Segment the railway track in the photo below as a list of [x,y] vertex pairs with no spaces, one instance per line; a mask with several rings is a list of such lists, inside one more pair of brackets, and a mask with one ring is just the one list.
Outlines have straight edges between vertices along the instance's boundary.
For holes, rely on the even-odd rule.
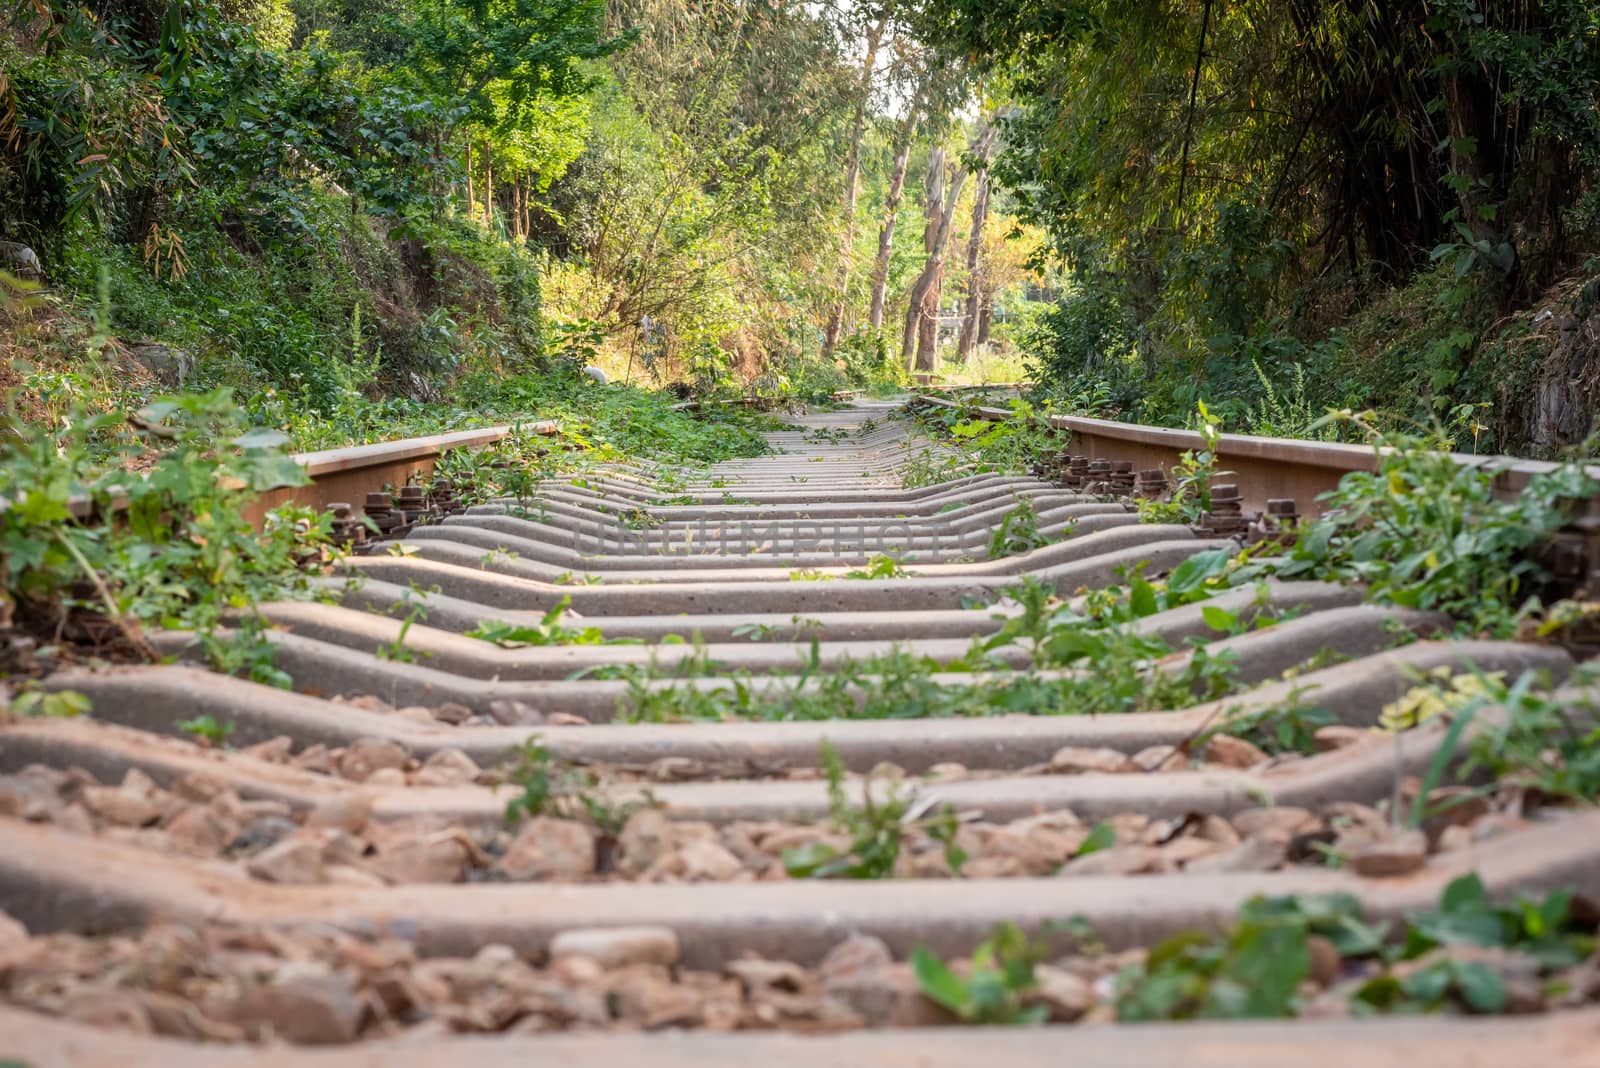
[[[1134,463],[1059,480],[987,474],[907,488],[907,459],[928,447],[891,405],[862,402],[773,435],[774,455],[726,463],[665,486],[622,466],[413,526],[326,583],[331,603],[263,605],[291,693],[209,673],[183,634],[156,637],[172,664],[57,674],[47,684],[89,697],[91,718],[13,721],[0,734],[0,908],[25,929],[0,927],[0,1055],[31,1064],[255,1064],[284,1057],[261,1042],[344,1045],[317,1064],[453,1060],[595,1064],[1031,1064],[1065,1049],[1099,1064],[1305,1062],[1372,1056],[1431,1064],[1580,1063],[1600,1036],[1593,961],[1495,979],[1530,1017],[1351,1020],[1350,992],[1386,970],[1315,923],[1276,957],[1310,956],[1287,980],[1302,1012],[1295,1021],[1097,1027],[1159,995],[1149,949],[1185,932],[1237,932],[1253,898],[1333,895],[1374,925],[1426,914],[1473,873],[1494,900],[1600,890],[1600,818],[1588,810],[1459,784],[1438,774],[1465,737],[1445,715],[1395,735],[1376,728],[1425,679],[1472,671],[1567,681],[1576,660],[1553,644],[1457,639],[1441,614],[1369,603],[1354,586],[1272,579],[1187,600],[1154,586],[1155,612],[1071,631],[1099,642],[1082,658],[1055,656],[1046,615],[1132,598],[1130,575],[1191,575],[1237,551],[1233,538],[1141,519],[1108,488],[1194,444],[1180,434],[1073,425],[1073,449]],[[1242,503],[1291,496],[1304,508],[1372,451],[1238,441],[1223,450],[1240,472]],[[962,1004],[927,960],[962,961],[985,943],[1032,976]],[[1007,555],[991,533],[1020,508],[1036,521],[1038,547]],[[1217,954],[1244,971],[1201,986],[1266,989],[1268,958]],[[373,464],[411,464],[465,440],[373,451]],[[1049,1021],[1039,1029],[989,1031],[973,1023],[1022,1017]],[[322,457],[328,472],[360,470],[362,458]]]

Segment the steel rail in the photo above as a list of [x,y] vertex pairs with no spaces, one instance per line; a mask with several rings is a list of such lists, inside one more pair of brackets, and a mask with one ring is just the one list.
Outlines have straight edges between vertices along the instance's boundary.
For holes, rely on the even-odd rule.
[[[1319,514],[1318,497],[1335,489],[1347,472],[1376,470],[1379,451],[1372,446],[1225,433],[1218,438],[1216,453],[1225,481],[1237,483],[1245,511],[1263,511],[1270,499],[1293,499],[1303,515]],[[1169,471],[1178,465],[1184,453],[1203,449],[1204,442],[1199,432],[1079,416],[1050,416],[1051,425],[1071,432],[1067,452],[1094,460],[1131,461],[1135,471],[1156,468]],[[1560,464],[1508,456],[1450,453],[1453,460],[1465,466],[1490,468],[1496,472],[1496,492],[1508,497],[1519,494],[1534,476],[1559,469]],[[965,412],[993,422],[1018,417],[1011,409],[966,403],[920,393],[915,396],[918,403]]]

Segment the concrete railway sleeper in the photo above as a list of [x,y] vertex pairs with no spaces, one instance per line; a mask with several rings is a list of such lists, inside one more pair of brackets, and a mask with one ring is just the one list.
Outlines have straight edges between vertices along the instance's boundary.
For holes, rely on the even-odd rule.
[[[879,403],[801,417],[767,455],[686,474],[634,464],[570,476],[409,529],[318,584],[327,602],[253,605],[230,625],[262,623],[287,690],[206,671],[191,634],[153,635],[168,664],[57,672],[42,687],[86,699],[88,718],[16,720],[0,728],[0,1054],[38,1067],[114,1057],[123,1064],[258,1063],[254,1043],[350,1044],[385,1063],[554,1058],[564,1063],[1031,1063],[1062,1047],[1107,1065],[1209,1055],[1235,1064],[1278,1063],[1287,1047],[1347,1058],[1382,1049],[1422,1064],[1576,1062],[1600,1035],[1594,920],[1600,913],[1600,769],[1592,762],[1597,686],[1581,646],[1531,640],[1557,613],[1477,635],[1434,602],[1390,596],[1393,575],[1368,567],[1318,573],[1292,536],[1228,509],[1251,488],[1187,522],[1137,504],[1131,471],[1104,464],[1095,485],[993,470],[908,486],[965,456]],[[1270,1013],[1302,1019],[1077,1030],[1073,1024],[1217,1014],[1240,982],[1266,989]],[[1081,429],[1099,458],[1117,439],[1138,443],[1141,468],[1165,439],[1088,421]],[[1241,453],[1302,463],[1305,484],[1313,452],[1282,442]],[[1332,1017],[1429,1010],[1452,1013],[1406,1024]],[[1046,1029],[980,1035],[972,1024],[1025,1021]],[[1342,446],[1327,471],[1363,469]],[[1006,413],[937,402],[997,424]],[[804,1040],[708,1032],[803,1031]],[[1548,1012],[1535,1022],[1463,1014]]]

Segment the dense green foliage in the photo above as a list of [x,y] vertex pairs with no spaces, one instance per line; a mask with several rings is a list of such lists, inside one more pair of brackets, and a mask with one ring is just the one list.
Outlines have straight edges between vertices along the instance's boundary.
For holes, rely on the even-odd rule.
[[798,5],[674,0],[449,0],[361,5],[321,0],[38,0],[0,16],[0,236],[37,249],[55,304],[18,330],[18,350],[54,354],[27,388],[45,410],[66,391],[98,408],[142,403],[176,360],[200,386],[230,385],[263,420],[283,425],[286,411],[356,426],[386,424],[399,401],[436,402],[464,378],[537,375],[565,352],[630,380],[777,398],[903,383],[907,369],[1015,380],[1024,342],[1043,393],[1059,406],[1183,424],[1204,399],[1226,427],[1290,436],[1339,434],[1319,417],[1328,407],[1377,410],[1385,422],[1437,416],[1459,448],[1555,450],[1587,435],[1596,349],[1576,327],[1599,307],[1600,18],[1581,0],[1322,5],[915,0]]
[[[0,623],[151,657],[144,628],[181,628],[198,632],[215,666],[285,686],[288,678],[272,666],[270,648],[261,641],[257,604],[310,593],[307,566],[321,563],[327,549],[329,518],[289,505],[272,512],[258,532],[242,513],[260,490],[306,482],[304,471],[281,451],[284,435],[269,429],[252,429],[224,391],[156,403],[142,414],[158,447],[127,449],[150,463],[141,478],[96,455],[91,438],[111,417],[76,414],[61,440],[41,432],[6,441],[0,456],[0,590]],[[230,614],[241,616],[236,635],[216,634]]]
[[1573,517],[1574,503],[1592,495],[1598,487],[1584,467],[1569,463],[1532,476],[1519,494],[1508,500],[1495,495],[1496,470],[1457,462],[1439,447],[1449,444],[1434,435],[1379,435],[1368,426],[1377,453],[1375,473],[1348,473],[1327,500],[1332,513],[1304,526],[1293,549],[1276,569],[1278,576],[1361,581],[1374,601],[1446,613],[1458,619],[1463,632],[1512,636],[1522,618],[1539,610],[1545,572],[1532,553]]
[[1528,384],[1503,381],[1498,318],[1528,305],[1597,248],[1594,181],[1600,159],[1600,17],[1583,0],[1550,0],[1514,5],[1455,0],[1438,3],[1290,5],[1189,0],[1127,6],[1088,0],[928,0],[922,17],[924,35],[978,61],[1016,100],[995,170],[1025,219],[1044,227],[1071,283],[1034,335],[1037,371],[1052,389],[1108,380],[1120,405],[1144,420],[1182,422],[1200,399],[1210,399],[1230,424],[1261,415],[1260,402],[1300,394],[1308,416],[1327,406],[1390,408],[1400,415],[1442,414],[1461,403],[1494,402],[1499,446],[1522,446],[1514,408],[1529,401]]
[[1117,1018],[1124,1021],[1208,1018],[1251,1018],[1295,1016],[1307,1005],[1301,985],[1312,975],[1311,939],[1319,939],[1340,959],[1376,962],[1366,978],[1340,983],[1331,990],[1357,1015],[1447,1011],[1504,1012],[1509,1001],[1506,974],[1487,965],[1474,948],[1527,957],[1536,975],[1546,975],[1579,962],[1594,948],[1592,928],[1573,917],[1571,892],[1556,892],[1540,900],[1522,898],[1502,907],[1492,903],[1477,875],[1465,875],[1447,885],[1436,908],[1409,915],[1399,927],[1399,938],[1388,938],[1388,925],[1365,922],[1359,901],[1346,894],[1256,898],[1241,908],[1237,923],[1222,936],[1194,932],[1175,937],[1153,948],[1144,963],[1123,973],[1116,1003]]
[[[198,0],[167,5],[63,3],[18,8],[0,42],[0,92],[9,124],[0,161],[0,230],[40,247],[51,279],[93,293],[97,269],[108,269],[118,329],[240,360],[244,367],[200,370],[300,391],[321,406],[371,382],[381,363],[391,376],[433,371],[464,348],[438,335],[472,329],[465,316],[425,317],[434,308],[465,310],[466,294],[488,295],[494,306],[473,308],[485,326],[503,327],[504,343],[525,348],[536,342],[537,284],[532,262],[508,248],[497,248],[441,212],[461,172],[452,146],[481,127],[484,138],[513,144],[544,127],[540,111],[588,88],[577,64],[616,47],[599,36],[596,6],[518,2],[503,10],[447,1],[361,16],[376,41],[364,50],[334,51],[326,34],[311,35],[300,47],[269,43],[272,10],[232,11]],[[560,153],[524,153],[523,169],[562,167],[581,145],[569,144]],[[442,287],[437,295],[410,292],[424,282]],[[490,287],[463,274],[496,274]]]
[[[1117,1021],[1128,1023],[1171,1020],[1283,1018],[1307,1013],[1323,1018],[1337,1005],[1355,1016],[1436,1012],[1487,1014],[1518,1011],[1512,987],[1525,977],[1560,990],[1570,970],[1595,950],[1594,925],[1578,913],[1571,890],[1496,904],[1477,875],[1469,873],[1447,884],[1436,907],[1413,912],[1398,921],[1368,921],[1358,898],[1344,893],[1256,897],[1246,902],[1223,931],[1187,931],[1154,945],[1143,959],[1122,969],[1110,1000]],[[1052,957],[1052,936],[1066,932],[1087,956],[1103,952],[1082,917],[1065,924],[1049,924],[1032,939],[1013,923],[1000,924],[964,964],[952,968],[923,946],[914,950],[909,961],[923,994],[968,1023],[1006,1025],[1042,1022],[1052,1007],[1040,989],[1039,968]]]
[[[959,64],[919,42],[898,5],[687,4],[686,0],[502,0],[363,5],[317,0],[46,0],[10,5],[0,17],[0,239],[36,250],[50,297],[22,318],[7,297],[8,352],[31,358],[37,373],[11,376],[27,395],[24,416],[55,420],[67,403],[128,409],[173,386],[232,387],[256,416],[308,441],[318,421],[349,427],[355,440],[413,420],[405,402],[487,401],[471,380],[529,377],[570,356],[628,380],[774,399],[903,382],[904,357],[886,343],[908,288],[924,270],[932,185],[962,170],[963,125],[949,119],[971,96]],[[1003,355],[1023,319],[1018,255],[999,240],[1005,204],[984,232],[962,198],[971,255],[958,262],[959,231],[948,239],[950,285],[984,286],[1000,308],[971,373],[1016,377]],[[824,325],[837,316],[844,328],[817,358]]]

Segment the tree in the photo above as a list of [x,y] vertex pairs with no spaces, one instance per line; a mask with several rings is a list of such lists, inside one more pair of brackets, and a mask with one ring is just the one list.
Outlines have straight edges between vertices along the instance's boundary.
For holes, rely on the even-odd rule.
[[[1117,5],[1098,0],[921,0],[911,22],[932,48],[968,59],[1006,84],[1019,103],[993,174],[1024,220],[1047,228],[1057,256],[1094,301],[1077,305],[1089,319],[1068,332],[1088,344],[1103,313],[1137,323],[1141,361],[1127,372],[1145,402],[1152,377],[1167,377],[1176,405],[1188,409],[1206,383],[1246,405],[1257,380],[1243,351],[1290,349],[1437,261],[1449,262],[1493,304],[1529,300],[1575,252],[1565,212],[1600,175],[1600,63],[1596,63],[1594,5],[1583,0],[1536,0],[1510,5],[1471,0],[1320,0],[1287,4],[1190,2]],[[1456,366],[1431,376],[1446,385],[1466,368]]]
[[412,45],[401,71],[426,95],[459,103],[463,121],[494,131],[509,129],[530,114],[534,100],[580,95],[594,86],[594,76],[581,69],[582,61],[599,59],[622,49],[633,37],[626,33],[604,36],[600,33],[605,0],[426,0],[413,6],[403,25]]
[[596,79],[580,65],[615,53],[632,39],[631,33],[602,34],[603,0],[423,0],[392,20],[411,44],[403,60],[394,67],[394,74],[437,105],[445,119],[437,138],[448,142],[464,130],[465,142],[461,147],[467,213],[475,208],[474,144],[482,145],[475,160],[483,167],[485,222],[493,209],[496,148],[504,149],[539,129],[543,102],[580,96],[594,87]]
[[610,60],[613,83],[592,93],[594,131],[584,154],[550,194],[550,210],[575,269],[584,275],[583,298],[560,314],[588,317],[631,340],[643,315],[660,325],[661,375],[696,369],[740,361],[746,376],[804,351],[814,362],[816,333],[833,303],[838,231],[835,209],[819,210],[819,189],[836,189],[842,148],[853,130],[861,72],[859,62],[841,54],[836,27],[820,12],[801,5],[701,4],[688,0],[613,0],[608,9],[610,33],[636,27],[636,43]]
[[865,51],[854,124],[848,151],[844,184],[843,231],[838,279],[838,297],[828,316],[820,357],[823,361],[831,360],[844,321],[855,238],[855,222],[862,144],[867,129],[875,71],[880,44],[890,22],[892,8],[885,6],[868,16],[870,21],[865,33]]
[[969,358],[980,329],[980,305],[985,287],[980,264],[985,223],[988,214],[990,177],[986,159],[984,168],[978,172],[976,191],[972,211],[966,261],[967,285],[958,349],[958,359],[964,363]]
[[882,328],[893,240],[908,167],[913,138],[922,119],[932,72],[926,67],[905,113],[897,125],[892,147],[891,175],[879,230],[877,252],[873,270],[869,317],[870,326],[875,332]]
[[[911,288],[901,350],[902,358],[910,369],[931,372],[936,369],[935,348],[937,332],[939,282],[942,278],[945,255],[958,201],[969,172],[966,159],[957,165],[941,200],[938,194],[943,181],[944,151],[937,148],[930,156],[927,204],[928,224],[925,236],[926,260],[922,271]],[[972,158],[985,158],[992,149],[997,130],[985,119],[975,132],[967,155]]]

